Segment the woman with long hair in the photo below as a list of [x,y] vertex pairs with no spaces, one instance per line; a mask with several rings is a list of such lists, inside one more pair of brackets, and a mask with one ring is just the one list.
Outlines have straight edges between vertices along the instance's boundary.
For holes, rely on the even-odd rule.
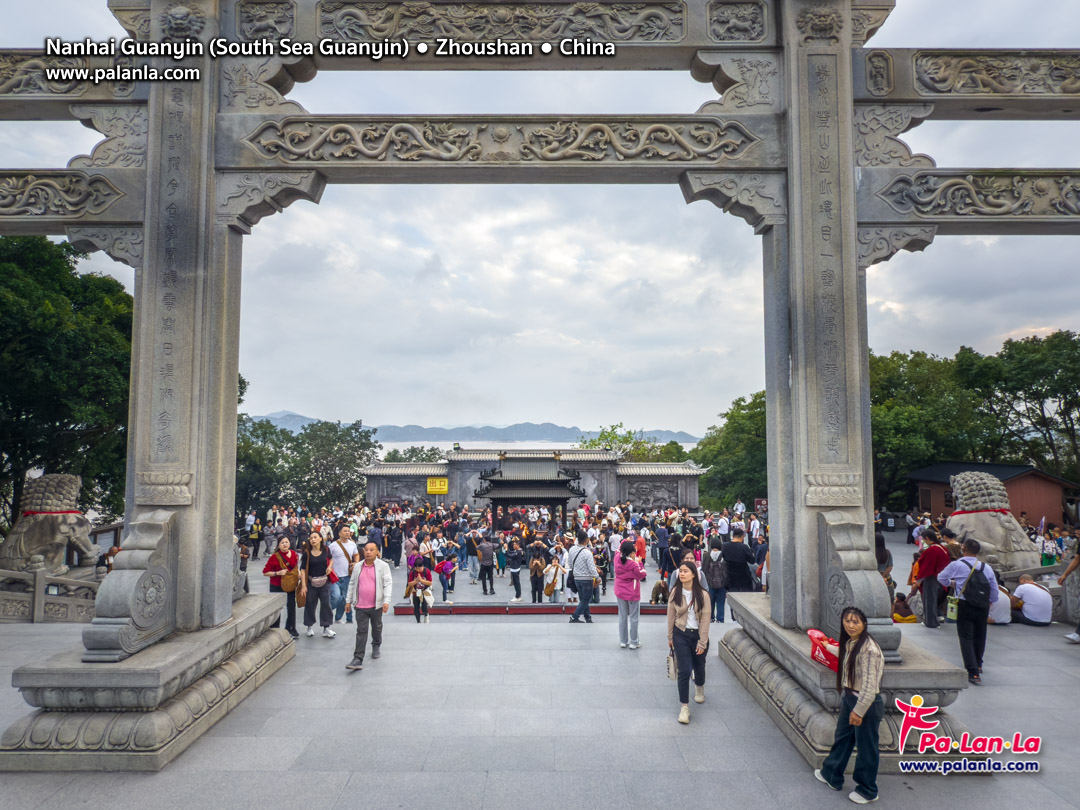
[[848,606],[842,610],[840,639],[838,646],[826,645],[838,658],[836,687],[841,696],[841,700],[833,745],[821,768],[814,772],[815,777],[838,792],[843,786],[845,770],[853,750],[858,748],[853,773],[855,788],[848,798],[854,803],[865,804],[876,800],[878,796],[876,781],[879,764],[879,727],[885,710],[879,691],[884,665],[884,657],[878,645],[867,633],[867,617],[859,608]]
[[677,570],[678,583],[669,596],[667,615],[668,641],[677,663],[679,697],[681,706],[678,721],[684,724],[690,723],[689,702],[689,679],[692,671],[695,684],[695,702],[703,703],[705,699],[704,691],[706,655],[708,650],[711,604],[708,593],[702,588],[696,565],[691,561],[682,561]]
[[[269,557],[263,570],[263,575],[270,578],[269,589],[271,593],[283,593],[282,579],[289,571],[297,568],[299,558],[296,552],[292,551],[290,538],[286,535],[282,535],[278,541],[276,552]],[[286,623],[285,628],[294,639],[299,637],[296,627],[296,594],[295,590],[286,593],[287,600],[286,609]],[[271,627],[278,627],[281,621],[279,617]]]
[[300,577],[299,594],[305,600],[304,613],[304,623],[307,629],[307,636],[314,636],[315,612],[317,603],[319,606],[319,623],[322,628],[322,635],[326,638],[332,638],[337,634],[331,628],[333,621],[333,613],[330,602],[331,555],[320,532],[312,531],[305,551],[300,563]]
[[625,648],[636,649],[640,647],[638,628],[639,624],[641,595],[641,582],[647,578],[643,559],[636,556],[637,548],[634,540],[627,539],[622,541],[614,563],[614,591],[618,604],[620,647]]

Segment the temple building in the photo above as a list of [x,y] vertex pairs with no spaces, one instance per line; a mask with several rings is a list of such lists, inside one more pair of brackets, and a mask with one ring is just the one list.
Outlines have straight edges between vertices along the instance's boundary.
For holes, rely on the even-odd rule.
[[471,449],[449,451],[446,461],[434,463],[378,463],[362,471],[367,477],[366,504],[373,506],[394,502],[460,503],[475,508],[494,506],[546,505],[552,508],[576,507],[581,501],[611,503],[629,501],[637,508],[686,507],[696,510],[699,506],[699,478],[708,470],[689,462],[623,462],[618,454],[609,450],[520,450],[508,451]]

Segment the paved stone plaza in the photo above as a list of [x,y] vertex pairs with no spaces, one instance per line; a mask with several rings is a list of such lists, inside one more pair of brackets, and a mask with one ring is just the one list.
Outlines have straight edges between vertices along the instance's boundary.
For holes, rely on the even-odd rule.
[[[804,808],[852,806],[845,796],[816,783],[803,759],[711,650],[704,707],[694,707],[690,726],[677,724],[677,693],[663,671],[664,623],[661,617],[642,618],[642,650],[619,650],[614,617],[599,616],[593,625],[569,626],[564,618],[434,617],[429,625],[417,625],[411,617],[389,615],[385,627],[384,656],[354,674],[343,670],[352,650],[352,628],[340,625],[338,639],[300,637],[296,658],[162,772],[155,774],[6,774],[0,777],[0,807],[147,807],[151,788],[155,810],[175,807],[466,808],[654,808],[691,800],[713,807]],[[1064,627],[990,627],[984,687],[967,689],[950,711],[978,734],[1043,734],[1042,774],[1031,776],[880,776],[881,807],[1038,807],[1042,810],[1080,806],[1080,778],[1074,758],[1078,712],[1071,697],[1080,681],[1080,648],[1063,642]],[[0,679],[7,685],[14,665],[77,644],[81,625],[0,625]],[[918,625],[904,627],[904,635],[949,660],[959,659],[952,625],[933,632]],[[0,690],[0,723],[6,726],[29,710],[14,689]],[[889,543],[898,562],[909,554],[898,532]],[[404,569],[395,570],[395,586],[401,589]],[[264,590],[266,580],[256,575],[251,584]],[[505,599],[509,580],[497,580]]]

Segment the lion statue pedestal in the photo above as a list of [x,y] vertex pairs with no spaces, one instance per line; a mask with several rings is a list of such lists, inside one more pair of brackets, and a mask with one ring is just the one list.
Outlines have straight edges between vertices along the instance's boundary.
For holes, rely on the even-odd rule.
[[964,472],[951,477],[950,481],[958,509],[947,519],[946,527],[956,533],[959,542],[972,537],[982,545],[979,557],[1000,572],[1019,569],[1038,568],[1041,564],[1041,555],[1037,546],[1025,533],[1011,513],[1007,492],[1001,481],[991,474],[982,472]]
[[91,522],[78,510],[77,501],[82,479],[78,475],[43,475],[27,482],[22,501],[20,514],[7,538],[0,546],[0,569],[22,572],[43,567],[50,575],[59,576],[69,572],[66,562],[67,548],[70,542],[85,556],[96,556],[99,550],[90,541]]

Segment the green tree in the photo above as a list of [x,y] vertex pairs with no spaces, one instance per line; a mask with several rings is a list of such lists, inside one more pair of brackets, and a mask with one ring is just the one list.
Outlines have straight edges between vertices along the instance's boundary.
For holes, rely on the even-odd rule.
[[700,479],[700,497],[704,508],[717,509],[731,506],[740,497],[746,502],[758,497],[768,497],[765,391],[759,391],[748,398],[738,397],[727,411],[721,414],[722,424],[710,427],[705,436],[689,454],[690,458],[699,465],[711,468]]
[[375,462],[382,447],[375,439],[375,429],[364,428],[360,420],[346,426],[336,422],[319,421],[306,425],[296,437],[296,451],[292,461],[290,479],[298,501],[317,508],[339,505],[344,506],[363,496],[366,480],[361,470]]
[[614,425],[603,427],[595,438],[579,437],[576,447],[583,449],[610,449],[626,460],[640,462],[656,460],[659,450],[656,440],[645,436],[643,430],[627,430],[621,422]]
[[6,532],[18,512],[26,476],[30,470],[82,475],[81,509],[93,508],[109,517],[123,512],[127,417],[133,301],[117,280],[97,274],[78,274],[76,264],[84,256],[66,244],[56,244],[43,237],[0,238],[0,400],[0,531]]
[[672,440],[667,443],[657,448],[657,451],[655,460],[661,462],[682,462],[689,459],[689,454],[679,442]]
[[407,463],[433,463],[445,460],[445,453],[436,446],[427,447],[423,446],[411,446],[402,451],[395,448],[388,451],[382,461],[388,462]]
[[254,420],[246,414],[240,414],[238,418],[237,435],[235,499],[237,517],[242,517],[251,509],[257,509],[257,514],[262,515],[274,504],[283,504],[291,502],[294,495],[290,474],[297,454],[297,438],[288,430],[276,427],[268,420]]

